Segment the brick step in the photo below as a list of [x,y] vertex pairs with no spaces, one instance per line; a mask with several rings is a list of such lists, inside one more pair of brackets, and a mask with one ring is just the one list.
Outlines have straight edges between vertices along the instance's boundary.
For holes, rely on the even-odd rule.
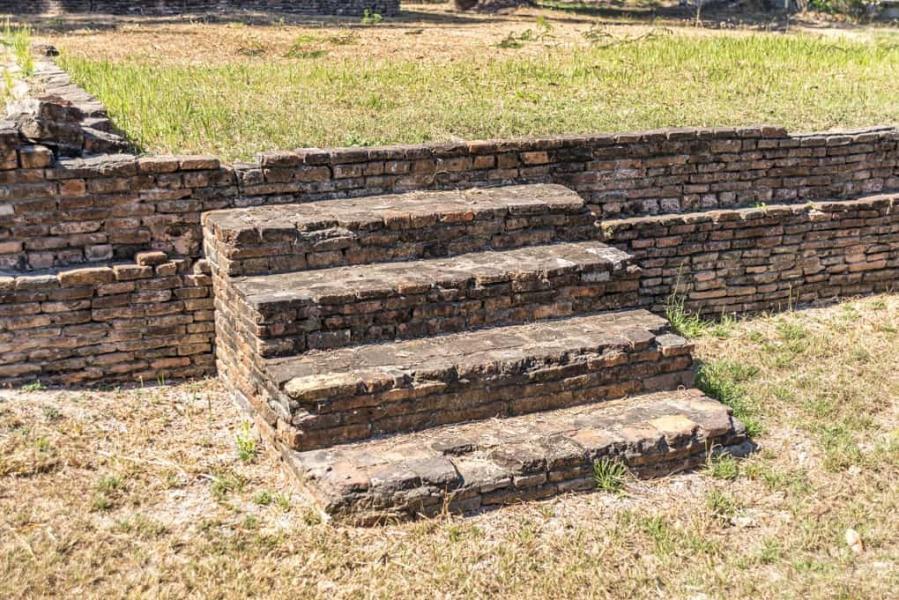
[[390,343],[368,345],[263,361],[262,367],[240,368],[240,355],[221,362],[223,372],[255,402],[257,409],[277,428],[280,440],[297,449],[313,449],[401,431],[418,430],[455,422],[523,414],[623,397],[629,394],[672,389],[693,384],[691,345],[684,339],[668,332],[668,322],[646,311],[638,310],[547,321]]
[[489,249],[505,249],[554,242],[592,239],[596,237],[592,216],[576,193],[560,185],[538,184],[457,191],[424,191],[401,194],[216,211],[203,214],[205,255],[214,265],[214,270],[228,276],[279,273],[347,265],[447,256]]
[[300,452],[282,448],[284,459],[324,511],[339,519],[368,524],[421,515],[433,516],[447,509],[454,512],[470,512],[527,500],[540,499],[567,492],[595,489],[594,464],[602,460],[621,462],[642,478],[663,475],[702,464],[711,450],[744,454],[751,450],[744,428],[726,406],[692,389],[647,394],[604,403],[514,417],[459,424],[312,451]]
[[509,324],[631,306],[637,303],[638,275],[627,254],[595,241],[473,253],[456,257],[408,262],[375,264],[282,274],[234,278],[220,288],[217,300],[218,310],[255,345],[254,352],[264,357],[297,355],[307,350],[343,347],[355,344],[411,338],[461,331],[493,324]]

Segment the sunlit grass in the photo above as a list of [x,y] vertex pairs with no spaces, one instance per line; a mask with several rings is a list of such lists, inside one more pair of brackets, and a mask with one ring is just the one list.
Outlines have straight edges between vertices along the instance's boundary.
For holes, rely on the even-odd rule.
[[65,51],[60,62],[80,83],[105,102],[117,123],[146,150],[158,152],[212,152],[230,159],[249,157],[259,151],[292,147],[383,144],[562,133],[630,130],[670,126],[742,125],[763,122],[800,130],[899,122],[899,47],[886,36],[866,42],[801,35],[689,36],[661,33],[637,42],[600,47],[585,41],[574,46],[546,47],[538,51],[473,49],[452,61],[367,56],[363,53],[337,56],[315,50],[296,60],[272,60],[239,56],[213,65],[171,64],[133,57],[114,62]]
[[0,44],[10,48],[20,69],[25,76],[33,75],[35,67],[34,60],[31,49],[32,41],[32,31],[30,27],[13,25],[7,19],[0,34]]

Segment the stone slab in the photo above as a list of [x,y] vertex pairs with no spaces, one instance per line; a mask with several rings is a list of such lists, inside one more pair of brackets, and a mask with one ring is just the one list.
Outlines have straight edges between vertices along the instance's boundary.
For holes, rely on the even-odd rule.
[[203,215],[206,255],[221,272],[231,276],[296,271],[305,269],[409,259],[447,256],[488,249],[502,249],[559,241],[585,240],[596,236],[593,219],[581,198],[574,192],[560,185],[536,184],[530,185],[448,191],[422,191],[390,195],[213,211]]
[[329,515],[360,523],[437,514],[444,510],[467,512],[573,491],[594,489],[593,466],[597,460],[620,461],[638,476],[655,476],[697,466],[716,448],[746,449],[747,440],[744,426],[732,416],[729,408],[694,389],[640,395],[595,405],[448,426],[302,453],[287,449],[283,453],[286,462]]
[[691,345],[684,339],[668,332],[668,322],[646,311],[639,310],[554,320],[383,344],[373,344],[263,361],[263,380],[257,388],[272,390],[270,402],[283,421],[279,425],[284,442],[297,449],[309,449],[358,440],[386,433],[415,430],[456,422],[522,414],[608,400],[631,394],[677,388],[693,384]]

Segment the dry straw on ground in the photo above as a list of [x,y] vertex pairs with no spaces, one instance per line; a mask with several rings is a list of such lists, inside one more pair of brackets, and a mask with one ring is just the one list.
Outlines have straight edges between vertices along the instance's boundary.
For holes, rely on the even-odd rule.
[[213,381],[105,391],[6,390],[0,397],[0,597],[60,596],[105,596],[330,597],[541,597],[890,597],[899,583],[899,499],[894,488],[899,472],[899,295],[885,295],[829,307],[695,329],[708,387],[740,405],[758,423],[761,451],[746,461],[719,460],[700,471],[648,482],[628,480],[622,493],[601,492],[521,505],[469,518],[454,517],[371,529],[356,529],[323,524]]

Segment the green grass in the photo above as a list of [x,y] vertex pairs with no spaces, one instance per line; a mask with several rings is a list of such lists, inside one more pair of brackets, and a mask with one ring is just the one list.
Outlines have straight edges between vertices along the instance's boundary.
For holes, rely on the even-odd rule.
[[762,431],[761,425],[756,416],[756,411],[745,387],[745,383],[754,378],[758,373],[758,369],[731,360],[724,359],[711,361],[700,364],[696,379],[696,386],[710,396],[720,401],[733,409],[734,415],[745,425],[747,432],[750,436],[756,436]]
[[18,65],[25,76],[31,76],[34,72],[35,66],[33,56],[31,51],[32,37],[32,32],[30,27],[26,26],[13,26],[7,19],[0,34],[0,44],[11,49]]
[[608,492],[620,492],[624,485],[628,472],[627,466],[618,461],[603,458],[594,462],[593,473],[594,479],[597,489]]
[[464,51],[454,60],[367,57],[363,52],[351,57],[337,57],[300,47],[301,59],[266,61],[245,55],[219,65],[150,63],[134,57],[114,62],[64,52],[60,62],[82,86],[105,102],[117,123],[145,150],[157,152],[212,152],[229,159],[248,158],[258,151],[309,146],[361,145],[641,129],[669,126],[722,126],[766,122],[803,130],[899,122],[899,46],[892,37],[882,36],[863,42],[803,35],[688,36],[662,33],[624,44],[596,45],[586,39],[574,46],[529,42],[526,48]]

